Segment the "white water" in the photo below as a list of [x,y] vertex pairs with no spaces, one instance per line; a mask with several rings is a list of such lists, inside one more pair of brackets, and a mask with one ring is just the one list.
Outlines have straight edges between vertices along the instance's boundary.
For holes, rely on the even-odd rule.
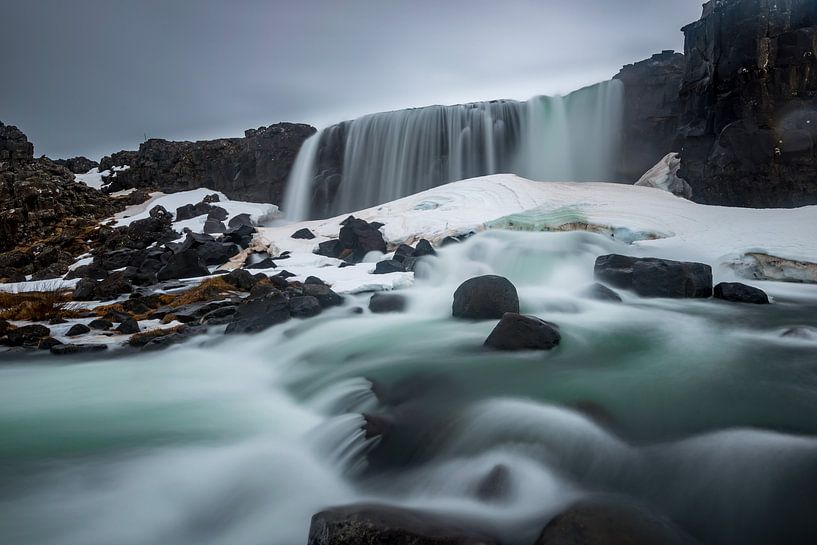
[[[327,506],[363,501],[385,502],[449,514],[496,528],[506,545],[530,545],[548,519],[577,497],[598,491],[626,495],[666,514],[708,545],[803,543],[802,536],[815,530],[813,485],[817,476],[817,369],[812,344],[780,338],[782,326],[816,325],[814,303],[780,298],[774,306],[761,308],[706,301],[640,300],[625,293],[626,305],[585,300],[579,294],[591,281],[594,256],[628,248],[604,236],[585,233],[488,232],[442,251],[439,258],[423,265],[417,286],[405,291],[411,305],[404,315],[351,314],[351,306],[367,303],[365,294],[313,320],[290,322],[253,337],[227,338],[218,335],[163,353],[90,363],[24,359],[0,368],[0,536],[14,545],[271,545],[305,545],[310,516]],[[523,310],[560,324],[564,344],[553,353],[500,354],[479,350],[495,322],[462,322],[449,318],[452,292],[463,279],[486,272],[506,275],[518,286]],[[384,413],[400,408],[403,445],[366,471],[366,455],[378,442],[363,440],[361,411]],[[484,502],[474,494],[482,478],[500,463],[510,469],[510,494],[504,498]],[[372,394],[371,383],[379,384],[380,400]]]
[[529,102],[499,101],[450,106],[434,106],[369,115],[325,129],[307,141],[300,152],[288,183],[284,209],[289,220],[303,220],[316,215],[325,217],[379,204],[450,182],[488,174],[515,173],[539,181],[611,181],[622,114],[622,88],[619,81],[610,81],[583,89],[564,97],[534,97]]

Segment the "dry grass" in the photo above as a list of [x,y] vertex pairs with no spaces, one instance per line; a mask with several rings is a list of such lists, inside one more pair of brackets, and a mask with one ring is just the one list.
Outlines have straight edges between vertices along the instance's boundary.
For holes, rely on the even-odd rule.
[[78,312],[72,308],[71,291],[60,288],[55,286],[44,285],[41,290],[24,292],[0,292],[0,319],[7,320],[44,321],[54,318],[70,318],[78,316]]
[[190,289],[175,295],[166,295],[162,297],[163,303],[169,306],[175,308],[199,302],[213,301],[232,294],[238,293],[237,289],[220,277],[213,277],[202,282],[196,286]]

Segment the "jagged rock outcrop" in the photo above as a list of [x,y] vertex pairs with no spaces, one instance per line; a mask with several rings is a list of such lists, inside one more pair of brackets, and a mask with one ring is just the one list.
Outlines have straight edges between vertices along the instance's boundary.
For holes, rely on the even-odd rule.
[[817,22],[817,3],[812,0],[718,0],[706,3],[700,20],[683,28],[687,62],[681,94],[682,108],[680,134],[682,146],[680,175],[692,186],[695,201],[723,205],[759,207],[790,207],[817,203]]
[[280,204],[282,200],[287,178],[303,141],[316,132],[314,128],[304,124],[280,123],[246,131],[244,138],[232,138],[192,142],[176,142],[158,139],[151,139],[141,144],[138,151],[123,151],[101,159],[100,170],[127,165],[129,169],[111,173],[107,179],[106,191],[112,192],[130,188],[154,188],[170,193],[204,187],[223,192],[231,199]]
[[670,50],[666,50],[645,60],[624,66],[614,78],[624,83],[624,97],[621,143],[616,177],[624,181],[634,182],[668,153],[678,150],[677,135],[681,106],[679,98],[686,63],[684,55]]
[[[7,269],[17,269],[12,273],[8,270],[0,270],[0,278],[9,278],[18,274],[30,274],[46,269],[43,279],[64,274],[70,255],[84,250],[87,229],[96,224],[97,220],[110,216],[123,207],[119,202],[96,190],[75,182],[72,172],[46,158],[33,159],[33,146],[18,128],[0,123],[0,252],[7,252],[18,246],[19,251],[13,255],[20,256],[8,263]],[[9,261],[4,253],[2,262]]]
[[79,156],[67,159],[57,159],[53,162],[66,168],[75,174],[82,174],[86,173],[92,169],[99,167],[99,163],[83,156]]

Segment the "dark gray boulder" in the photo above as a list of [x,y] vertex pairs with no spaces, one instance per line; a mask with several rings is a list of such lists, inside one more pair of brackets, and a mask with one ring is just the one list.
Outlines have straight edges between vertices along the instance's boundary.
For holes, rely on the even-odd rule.
[[469,279],[458,287],[454,294],[452,313],[454,317],[459,318],[479,320],[496,319],[502,318],[505,313],[519,313],[519,300],[515,286],[506,278],[493,275],[487,275]]
[[70,337],[77,336],[89,333],[92,329],[86,325],[82,324],[75,324],[66,332],[66,336]]
[[714,287],[714,297],[720,299],[732,302],[756,304],[769,304],[769,300],[767,295],[763,290],[740,283],[720,283]]
[[372,274],[388,274],[398,272],[405,272],[405,269],[401,262],[393,259],[378,262]]
[[323,308],[327,308],[340,305],[343,303],[343,298],[332,290],[329,286],[322,284],[305,284],[303,287],[303,295],[315,297]]
[[231,305],[229,306],[219,307],[204,314],[200,320],[200,324],[212,326],[227,324],[232,321],[237,311],[237,305]]
[[112,328],[113,324],[111,321],[103,319],[96,319],[91,321],[88,325],[91,329],[96,330],[108,330]]
[[618,288],[631,290],[643,297],[690,298],[707,298],[712,296],[712,270],[709,265],[692,262],[683,262],[653,258],[639,258],[614,254],[597,257],[594,270],[597,279]]
[[316,238],[312,231],[307,228],[302,228],[291,235],[291,238],[296,239],[311,240]]
[[82,278],[76,285],[72,295],[73,300],[78,301],[90,301],[94,300],[94,295],[98,281],[88,278]]
[[63,356],[85,354],[105,351],[108,347],[104,344],[60,344],[49,347],[52,355]]
[[140,327],[138,323],[134,318],[128,317],[121,322],[115,329],[118,333],[123,334],[134,334],[140,332]]
[[425,239],[422,239],[417,242],[415,249],[413,253],[413,257],[422,257],[430,255],[436,255],[436,252],[433,247],[429,241]]
[[6,332],[6,344],[10,346],[36,346],[42,338],[49,337],[51,332],[49,328],[39,324],[31,324],[25,326],[19,327],[15,329],[11,329]]
[[248,298],[239,305],[233,319],[228,325],[225,334],[238,334],[257,333],[277,324],[290,320],[290,310],[287,298],[280,292],[275,290],[265,295]]
[[306,318],[313,317],[321,313],[322,309],[321,305],[317,298],[310,296],[298,296],[292,298],[289,303],[291,316],[295,318]]
[[549,350],[559,345],[561,338],[558,326],[535,317],[522,315],[515,313],[506,313],[485,341],[484,346],[497,350],[513,351],[520,350]]
[[498,541],[493,537],[477,530],[466,528],[457,523],[433,514],[407,510],[394,507],[371,505],[355,505],[328,509],[320,512],[312,517],[307,545],[498,545]]
[[199,257],[198,252],[193,249],[188,249],[180,252],[172,254],[165,265],[158,271],[157,276],[158,280],[163,281],[174,279],[198,277],[209,275],[209,271]]
[[622,300],[620,296],[613,290],[599,283],[594,283],[582,292],[582,295],[587,298],[601,301],[616,302],[621,302]]
[[400,294],[386,293],[374,293],[369,301],[369,310],[374,313],[384,313],[401,312],[405,310],[407,303],[405,296]]

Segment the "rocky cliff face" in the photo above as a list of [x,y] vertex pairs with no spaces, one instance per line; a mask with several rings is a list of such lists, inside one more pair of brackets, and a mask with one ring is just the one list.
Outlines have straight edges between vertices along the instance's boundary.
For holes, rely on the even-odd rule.
[[616,175],[617,179],[635,182],[647,171],[655,166],[658,161],[669,153],[678,150],[677,138],[678,122],[681,111],[681,106],[678,98],[683,80],[685,65],[685,55],[672,51],[664,51],[645,60],[624,67],[614,78],[624,83],[624,98],[622,136],[622,147]]
[[705,3],[702,19],[684,28],[687,63],[681,93],[682,114],[679,134],[682,146],[680,176],[692,185],[694,201],[714,204],[759,207],[784,207],[817,204],[817,46],[817,3],[813,0],[718,0]]
[[117,166],[129,165],[129,170],[117,172],[109,177],[106,191],[112,192],[130,188],[154,188],[169,193],[204,187],[223,192],[231,199],[280,204],[288,176],[302,143],[316,131],[313,127],[302,124],[282,123],[245,131],[245,138],[238,138],[193,142],[174,142],[165,140],[151,139],[141,145],[138,151],[123,151],[104,158],[100,164],[101,171]]

